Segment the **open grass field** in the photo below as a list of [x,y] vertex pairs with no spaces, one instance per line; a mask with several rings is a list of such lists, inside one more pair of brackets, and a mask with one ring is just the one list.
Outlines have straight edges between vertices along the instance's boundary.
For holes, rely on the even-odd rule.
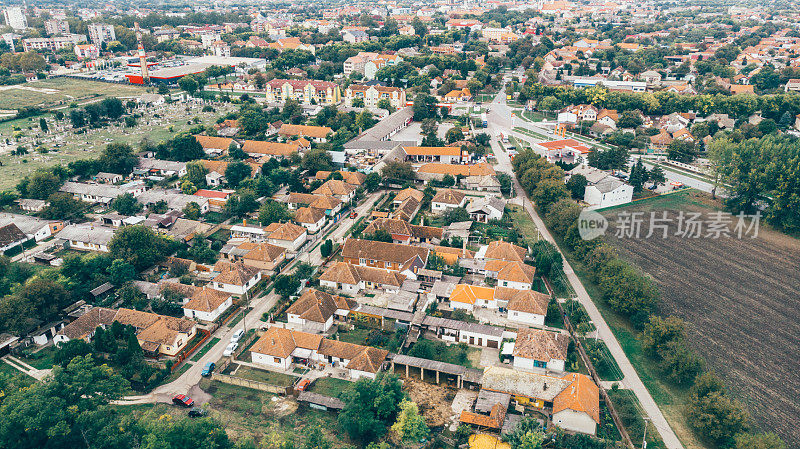
[[[669,226],[668,238],[614,238],[612,229],[606,238],[626,258],[654,277],[662,293],[661,310],[663,314],[681,317],[686,321],[691,344],[706,359],[708,367],[718,373],[735,396],[746,403],[757,424],[763,429],[778,432],[792,448],[800,446],[800,430],[796,425],[796,417],[800,415],[800,388],[795,367],[800,356],[800,299],[797,294],[800,284],[797,268],[800,264],[800,241],[761,226],[757,238],[685,238],[675,235],[677,224],[675,220]],[[707,196],[693,190],[660,198],[642,201],[621,209],[604,211],[607,216],[620,212],[679,210],[707,213],[717,210],[718,205]],[[657,399],[670,396],[667,392],[651,391]],[[621,338],[623,346],[633,345],[631,341]]]
[[68,105],[73,102],[79,102],[86,99],[110,96],[123,97],[131,97],[140,95],[147,92],[147,88],[132,85],[108,83],[97,81],[58,77],[26,83],[21,85],[4,87],[0,94],[0,109],[19,109],[32,106],[51,107],[58,107]]
[[323,377],[314,381],[309,391],[320,394],[332,397],[338,397],[340,393],[350,388],[354,384],[351,382],[346,380],[333,377]]
[[240,366],[235,375],[242,378],[277,386],[291,386],[297,379],[296,377],[287,374],[271,371],[258,369],[247,366]]

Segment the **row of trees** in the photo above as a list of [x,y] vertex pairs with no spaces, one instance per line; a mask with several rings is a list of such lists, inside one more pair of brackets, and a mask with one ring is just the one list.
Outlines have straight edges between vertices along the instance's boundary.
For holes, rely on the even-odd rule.
[[[752,434],[748,414],[740,404],[727,396],[721,381],[712,373],[703,373],[703,360],[689,347],[684,321],[674,317],[661,317],[656,314],[660,294],[653,280],[619,257],[616,251],[600,238],[585,241],[578,232],[577,220],[582,210],[575,202],[565,197],[555,202],[536,203],[545,213],[544,219],[549,228],[559,235],[573,255],[584,263],[590,278],[599,288],[603,300],[613,310],[630,321],[635,328],[641,330],[640,340],[645,353],[654,360],[666,379],[679,386],[692,385],[692,406],[688,412],[689,422],[702,436],[721,448],[739,448],[759,447],[782,449],[786,447],[775,434]],[[548,179],[547,175],[557,173],[556,166],[542,162],[540,157],[530,152],[523,152],[516,156],[512,164],[525,189],[533,194]],[[552,265],[545,263],[540,269],[537,255],[537,271]],[[552,197],[539,195],[547,199]]]

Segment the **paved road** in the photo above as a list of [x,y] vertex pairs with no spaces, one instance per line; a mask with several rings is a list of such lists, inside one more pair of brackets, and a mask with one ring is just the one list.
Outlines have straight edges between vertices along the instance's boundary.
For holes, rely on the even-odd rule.
[[[222,358],[224,350],[231,337],[235,331],[244,327],[251,328],[264,324],[260,321],[263,314],[268,311],[277,303],[279,296],[274,292],[268,295],[257,297],[251,300],[250,305],[253,309],[248,313],[244,319],[231,328],[226,325],[219,328],[213,335],[221,340],[205,354],[184,373],[170,383],[159,386],[149,393],[144,395],[127,397],[116,403],[123,404],[162,402],[169,403],[174,395],[190,393],[197,390],[197,386],[202,378],[200,374],[206,362],[215,362]],[[334,226],[334,230],[327,238],[337,241],[341,239],[358,218],[352,219],[348,217],[339,220]],[[307,262],[317,267],[321,264],[322,258],[319,245],[310,253],[301,253],[296,259],[295,265],[300,262]],[[381,196],[381,192],[376,192],[367,197],[365,201],[355,208],[359,217],[364,216]],[[293,272],[293,267],[286,272]]]
[[[564,258],[564,271],[580,302],[584,307],[595,325],[600,338],[605,342],[610,352],[619,366],[624,376],[622,383],[626,388],[633,391],[663,440],[668,449],[683,449],[682,444],[668,423],[647,389],[642,382],[621,346],[608,325],[586,291],[581,281],[575,273],[568,261]],[[509,157],[495,140],[491,140],[492,149],[498,160],[497,170],[511,173],[517,195],[522,197],[522,203],[540,231],[543,238],[557,246],[555,241],[525,193],[517,179],[513,174]],[[489,122],[489,128],[493,135],[501,131],[507,131],[510,123],[510,111],[503,101],[505,94],[503,89],[491,104],[491,111],[488,116]]]

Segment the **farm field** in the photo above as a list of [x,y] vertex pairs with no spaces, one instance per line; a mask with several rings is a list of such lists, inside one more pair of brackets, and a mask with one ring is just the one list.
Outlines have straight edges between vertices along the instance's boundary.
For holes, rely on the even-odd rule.
[[[196,125],[187,123],[197,116],[201,124],[208,125],[214,124],[217,117],[229,111],[230,105],[217,105],[215,113],[201,112],[202,106],[193,104],[175,103],[148,109],[135,128],[126,128],[120,123],[97,129],[90,129],[85,133],[77,134],[73,133],[66,118],[57,124],[53,114],[44,115],[51,129],[46,135],[39,131],[39,117],[21,119],[0,123],[0,184],[0,190],[12,189],[19,180],[40,168],[45,168],[57,165],[66,165],[72,161],[97,157],[108,143],[126,143],[136,147],[145,138],[154,143],[172,138],[177,133],[187,130]],[[13,142],[15,132],[23,134],[28,147],[42,145],[49,151],[43,155],[30,148],[29,154],[13,157],[10,153],[17,145],[4,146],[7,140]]]
[[[613,227],[617,212],[644,212],[648,217],[650,211],[677,210],[706,213],[717,210],[718,205],[707,196],[694,191],[685,192],[643,201],[621,208],[604,211],[610,225],[606,239],[626,258],[654,277],[662,293],[661,312],[666,315],[674,315],[686,320],[691,344],[705,358],[708,368],[718,373],[734,396],[746,403],[759,428],[779,433],[791,448],[800,445],[800,431],[795,424],[800,408],[796,400],[800,392],[800,383],[796,382],[796,361],[800,355],[800,300],[797,295],[800,284],[797,268],[800,264],[800,241],[761,226],[757,238],[684,238],[674,235],[677,228],[676,220],[670,224],[667,238],[615,238]],[[643,235],[648,231],[644,222]],[[655,391],[654,396],[661,396],[661,392]]]
[[99,98],[108,96],[127,97],[137,96],[147,92],[145,87],[123,84],[108,83],[97,81],[58,77],[35,81],[20,85],[3,87],[0,96],[0,109],[6,109],[13,110],[33,106],[54,107],[65,106],[72,102],[95,97]]

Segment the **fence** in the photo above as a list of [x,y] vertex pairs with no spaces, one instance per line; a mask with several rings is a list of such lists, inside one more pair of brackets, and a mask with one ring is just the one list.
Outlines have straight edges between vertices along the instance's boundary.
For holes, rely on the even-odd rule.
[[292,386],[281,387],[265,383],[214,372],[212,375],[212,380],[219,381],[228,384],[259,390],[278,395],[291,395],[293,390]]
[[194,351],[204,344],[210,337],[212,333],[205,329],[200,329],[196,332],[204,334],[203,338],[190,348],[186,348],[177,355],[175,361],[172,365],[171,372],[175,372],[178,366],[180,366],[185,359],[192,355]]
[[[619,432],[625,446],[631,449],[636,449],[629,435],[613,405],[611,400],[606,391],[601,384],[600,378],[586,352],[581,340],[577,335],[573,326],[560,303],[556,301],[566,328],[567,329],[576,345],[576,347],[581,358],[588,370],[592,379],[598,386],[601,397],[606,404],[609,412]],[[546,286],[550,289],[549,280],[545,279]]]

